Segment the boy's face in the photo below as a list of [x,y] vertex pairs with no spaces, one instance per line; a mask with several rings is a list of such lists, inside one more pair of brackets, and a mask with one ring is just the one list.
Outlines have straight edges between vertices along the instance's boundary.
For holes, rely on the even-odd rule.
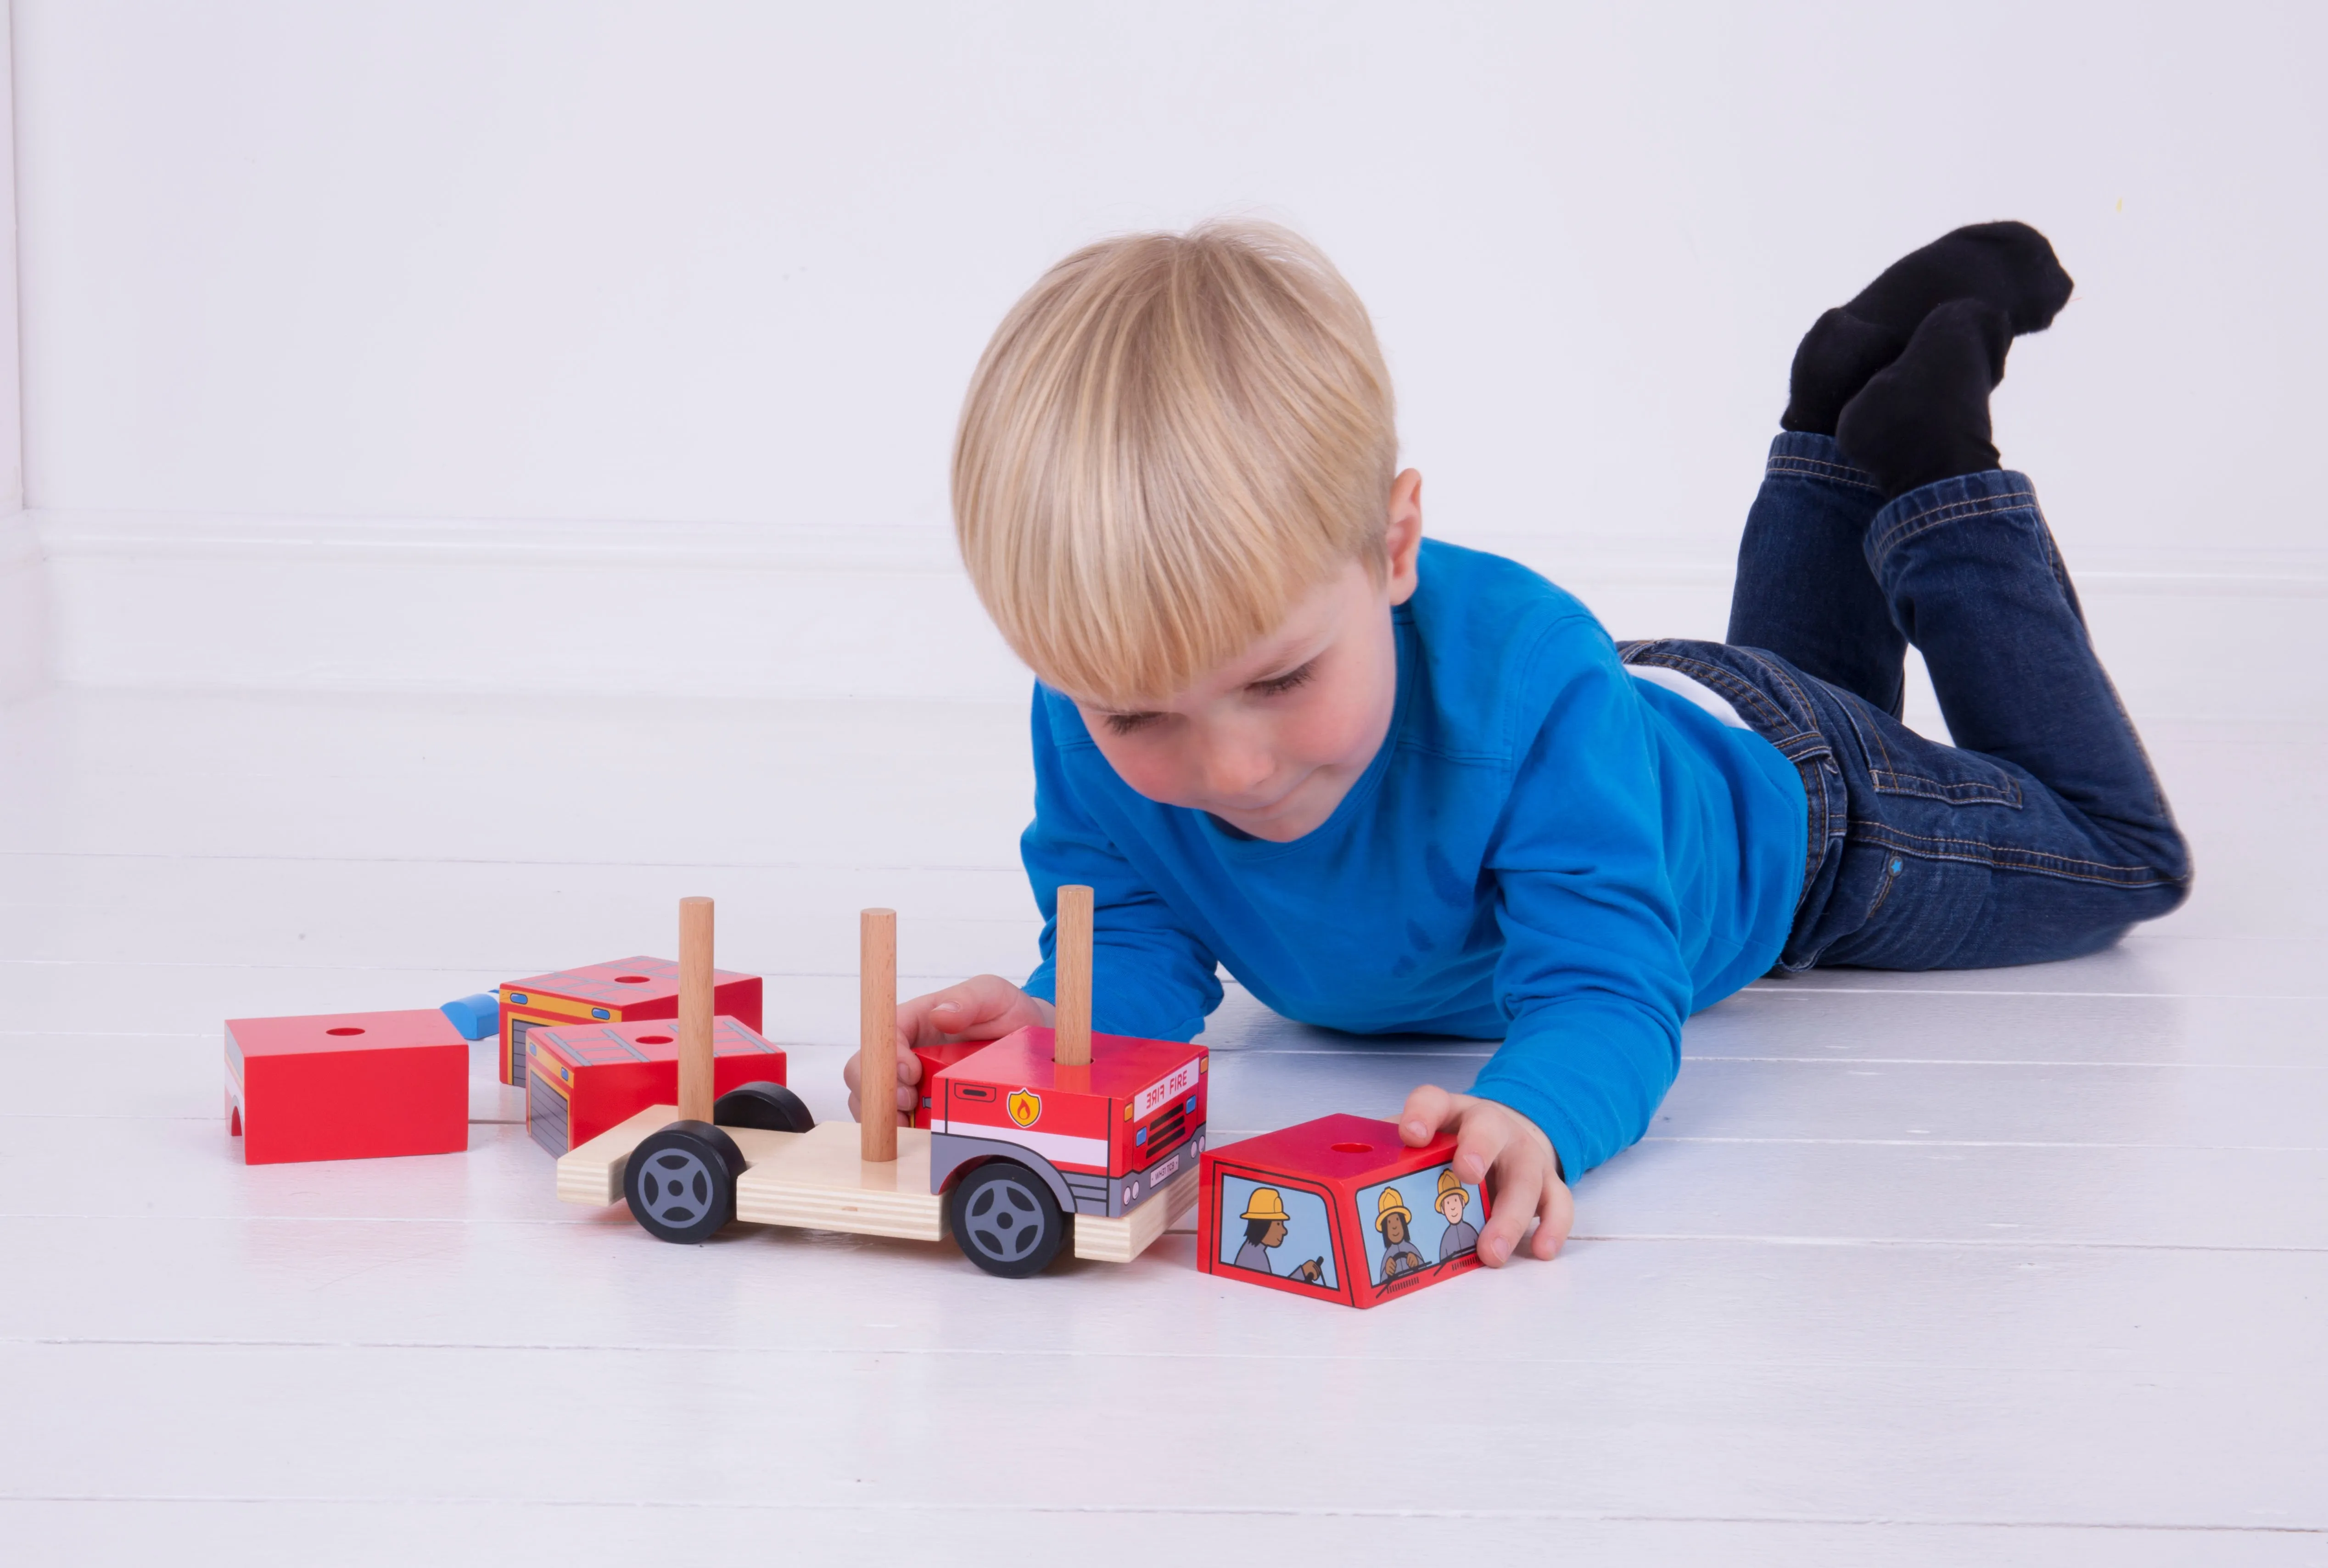
[[1413,595],[1421,531],[1420,474],[1408,469],[1393,483],[1387,538],[1388,570],[1380,583],[1355,559],[1299,603],[1280,627],[1182,693],[1140,711],[1112,710],[1078,700],[1079,712],[1102,753],[1131,788],[1162,803],[1205,811],[1262,840],[1290,842],[1323,824],[1373,760],[1387,734],[1396,698],[1396,659],[1390,609]]

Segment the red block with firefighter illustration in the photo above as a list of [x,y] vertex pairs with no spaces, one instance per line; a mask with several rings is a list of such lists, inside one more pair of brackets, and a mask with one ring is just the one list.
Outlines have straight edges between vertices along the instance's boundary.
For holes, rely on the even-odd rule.
[[1482,1189],[1458,1178],[1451,1163],[1457,1143],[1450,1134],[1417,1149],[1404,1147],[1394,1123],[1338,1114],[1209,1150],[1203,1155],[1197,1262],[1206,1272],[1364,1309],[1480,1266],[1476,1244],[1489,1206]]

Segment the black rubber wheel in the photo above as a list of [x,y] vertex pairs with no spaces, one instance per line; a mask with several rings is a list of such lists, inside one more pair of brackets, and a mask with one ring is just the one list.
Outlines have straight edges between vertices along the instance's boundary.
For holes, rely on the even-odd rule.
[[768,1081],[757,1081],[742,1084],[722,1095],[715,1102],[713,1122],[720,1127],[740,1127],[802,1133],[813,1130],[814,1118],[802,1100],[784,1085]]
[[1026,1278],[1046,1268],[1058,1253],[1067,1235],[1067,1222],[1047,1183],[1024,1167],[1003,1160],[980,1165],[961,1178],[949,1197],[949,1223],[962,1253],[985,1272],[1005,1278]]
[[736,1180],[747,1166],[735,1141],[715,1125],[690,1120],[672,1122],[645,1140],[628,1160],[624,1175],[624,1195],[634,1218],[650,1234],[663,1241],[680,1244],[701,1243],[734,1218]]

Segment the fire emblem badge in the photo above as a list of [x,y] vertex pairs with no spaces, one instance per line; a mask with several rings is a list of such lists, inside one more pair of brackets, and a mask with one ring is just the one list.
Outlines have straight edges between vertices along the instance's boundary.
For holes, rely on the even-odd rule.
[[1041,1113],[1042,1104],[1039,1095],[1029,1090],[1020,1089],[1011,1092],[1007,1097],[1006,1109],[1013,1122],[1022,1128],[1031,1127],[1038,1119]]

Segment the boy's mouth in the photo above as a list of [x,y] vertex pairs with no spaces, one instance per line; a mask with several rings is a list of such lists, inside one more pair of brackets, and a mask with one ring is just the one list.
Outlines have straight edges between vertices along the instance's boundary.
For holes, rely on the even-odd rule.
[[1281,812],[1291,803],[1309,779],[1306,774],[1288,787],[1268,799],[1265,803],[1249,804],[1242,802],[1225,803],[1209,808],[1219,814],[1230,814],[1259,820],[1265,820]]

